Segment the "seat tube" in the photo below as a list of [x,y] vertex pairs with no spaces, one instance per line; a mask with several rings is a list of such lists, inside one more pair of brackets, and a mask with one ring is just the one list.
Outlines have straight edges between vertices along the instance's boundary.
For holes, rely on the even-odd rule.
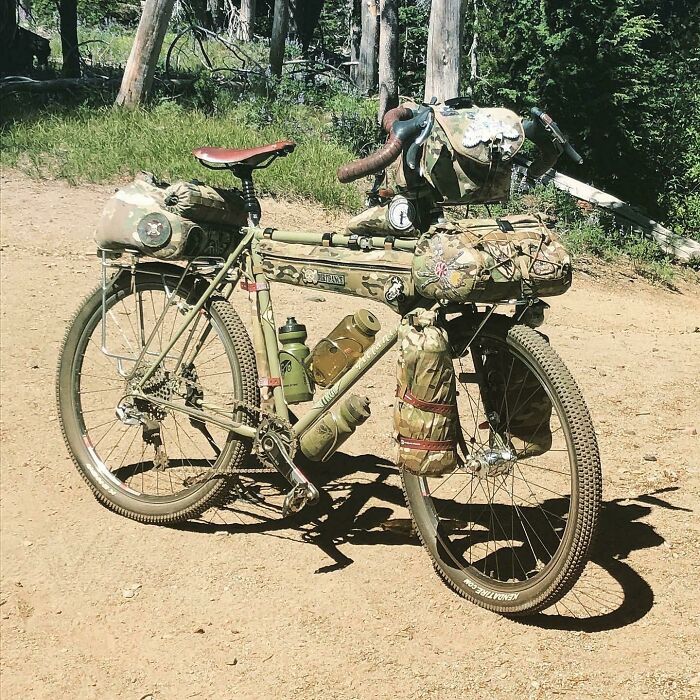
[[275,321],[271,297],[269,290],[269,284],[262,271],[262,260],[257,252],[253,247],[252,254],[252,263],[253,273],[256,285],[256,302],[258,316],[263,335],[269,376],[261,379],[271,387],[276,415],[285,420],[289,420],[289,413],[283,390]]

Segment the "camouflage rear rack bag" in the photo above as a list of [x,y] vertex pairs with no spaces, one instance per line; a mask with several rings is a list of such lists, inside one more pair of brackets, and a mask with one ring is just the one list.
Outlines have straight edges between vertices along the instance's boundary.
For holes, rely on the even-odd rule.
[[[197,257],[224,257],[232,247],[240,226],[245,224],[246,218],[242,200],[236,192],[226,193],[192,183],[177,183],[171,186],[157,181],[151,173],[141,173],[132,183],[117,191],[107,203],[96,228],[95,241],[100,249],[113,252],[134,252],[165,260],[191,259]],[[165,201],[168,191],[172,194],[170,207]]]
[[512,111],[502,108],[454,107],[445,104],[434,106],[435,123],[424,146],[421,164],[421,173],[443,198],[445,204],[486,203],[504,201],[509,197],[512,168],[512,159],[522,146],[525,138],[520,118]]
[[521,298],[555,296],[565,292],[570,288],[572,271],[570,256],[556,234],[545,226],[537,216],[522,215],[504,217],[500,219],[468,219],[433,226],[417,243],[413,265],[413,279],[417,292],[428,298],[457,303],[490,302]]
[[196,182],[178,182],[166,188],[163,193],[165,206],[169,211],[200,224],[210,224],[221,227],[241,227],[246,225],[247,218],[242,197],[238,191],[215,188]]
[[398,446],[397,465],[411,473],[426,476],[440,476],[455,469],[457,465],[456,442],[459,425],[456,401],[456,387],[454,369],[447,332],[434,324],[435,314],[429,310],[402,319],[398,334],[399,355],[397,371],[397,396],[394,412],[394,424]]

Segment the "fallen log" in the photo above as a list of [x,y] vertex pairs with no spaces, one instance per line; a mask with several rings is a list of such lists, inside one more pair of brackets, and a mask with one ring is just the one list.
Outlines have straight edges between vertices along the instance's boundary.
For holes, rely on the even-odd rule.
[[13,78],[15,77],[0,81],[0,95],[21,92],[48,92],[75,89],[82,89],[106,86],[120,83],[121,78],[60,78],[48,80],[36,80],[28,78]]
[[[544,185],[550,184],[578,199],[588,202],[594,206],[611,213],[619,220],[631,226],[656,242],[665,253],[683,262],[700,259],[700,242],[677,234],[618,198],[592,186],[553,170],[549,171],[535,181]],[[530,162],[523,160],[513,167],[522,180],[527,178],[526,169]]]

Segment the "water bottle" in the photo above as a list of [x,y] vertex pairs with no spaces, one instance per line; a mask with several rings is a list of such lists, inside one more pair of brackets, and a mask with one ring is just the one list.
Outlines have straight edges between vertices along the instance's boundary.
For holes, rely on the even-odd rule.
[[322,387],[328,387],[334,383],[353,366],[366,350],[372,345],[381,326],[377,318],[369,310],[361,309],[353,314],[347,316],[324,338],[316,345],[307,361],[307,365],[311,371],[314,382]]
[[342,401],[321,419],[314,424],[301,436],[300,443],[301,450],[308,459],[315,461],[327,461],[336,451],[354,432],[357,426],[365,422],[370,415],[369,398],[351,395]]
[[282,347],[279,355],[284,393],[287,403],[294,404],[313,400],[313,383],[305,367],[305,362],[311,352],[305,342],[307,338],[306,327],[302,324],[298,323],[294,317],[289,317],[284,325],[278,329],[278,338]]

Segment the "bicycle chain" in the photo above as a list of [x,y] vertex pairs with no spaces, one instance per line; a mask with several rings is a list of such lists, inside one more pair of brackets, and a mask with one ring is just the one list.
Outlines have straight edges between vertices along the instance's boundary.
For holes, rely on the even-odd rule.
[[[258,422],[258,436],[260,432],[260,428],[266,424],[280,426],[284,431],[284,439],[289,448],[289,456],[293,458],[296,452],[297,442],[293,435],[291,422],[281,418],[274,413],[243,401],[236,399],[230,399],[216,390],[208,389],[207,393],[224,401],[224,405],[232,407],[234,411],[243,410],[258,414],[260,418]],[[262,468],[237,468],[234,473],[259,473],[263,471],[277,471],[274,465],[265,460],[263,452],[254,452],[262,464]],[[179,375],[178,379],[203,393],[204,389],[199,383]]]

